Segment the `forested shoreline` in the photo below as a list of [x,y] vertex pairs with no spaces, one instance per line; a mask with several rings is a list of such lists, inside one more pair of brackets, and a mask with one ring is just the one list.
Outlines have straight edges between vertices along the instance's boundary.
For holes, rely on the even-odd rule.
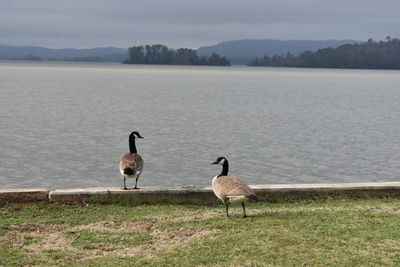
[[359,43],[344,45],[334,48],[328,48],[320,49],[314,52],[306,51],[297,56],[295,56],[289,53],[285,55],[278,56],[276,55],[271,57],[267,55],[253,59],[246,65],[251,66],[293,67],[314,68],[339,68],[362,69],[400,69],[400,39],[388,37],[387,36],[386,41],[375,41],[371,39],[364,43],[358,44]]
[[174,49],[170,49],[164,45],[159,44],[157,45],[133,46],[128,49],[128,58],[122,63],[129,64],[152,64],[175,65],[197,65],[220,66],[230,66],[230,62],[224,57],[222,57],[215,53],[213,53],[209,56],[201,56],[197,55],[197,51],[192,49],[184,48]]

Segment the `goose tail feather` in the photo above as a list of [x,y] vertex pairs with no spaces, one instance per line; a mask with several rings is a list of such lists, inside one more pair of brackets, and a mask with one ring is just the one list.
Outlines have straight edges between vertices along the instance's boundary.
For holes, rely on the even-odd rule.
[[124,169],[124,174],[127,175],[134,175],[134,170],[128,167]]
[[248,199],[256,201],[257,199],[258,201],[258,197],[255,195],[251,195],[247,197]]

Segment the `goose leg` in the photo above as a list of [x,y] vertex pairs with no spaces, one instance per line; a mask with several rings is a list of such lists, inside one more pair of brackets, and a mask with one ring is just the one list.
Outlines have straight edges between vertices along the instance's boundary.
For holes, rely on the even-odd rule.
[[127,190],[129,189],[126,187],[126,178],[124,178],[124,188],[122,189]]
[[137,176],[134,189],[140,189],[138,188],[137,187],[138,177]]
[[229,216],[228,211],[228,205],[227,204],[225,205],[226,209],[226,218],[230,217]]
[[242,202],[243,212],[243,218],[244,218],[248,217],[246,215],[245,206],[244,202]]

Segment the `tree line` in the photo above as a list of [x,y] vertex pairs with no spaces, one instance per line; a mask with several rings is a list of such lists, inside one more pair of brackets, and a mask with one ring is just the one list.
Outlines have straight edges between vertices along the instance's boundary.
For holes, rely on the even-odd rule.
[[230,66],[230,62],[224,57],[222,57],[215,53],[213,53],[209,56],[201,56],[197,55],[197,51],[192,49],[185,48],[173,49],[169,49],[166,45],[156,44],[158,45],[133,46],[128,49],[128,58],[122,63],[129,64],[154,64],[177,65],[200,65],[223,66]]
[[289,53],[285,55],[270,57],[267,55],[253,59],[246,65],[251,66],[263,66],[286,67],[327,68],[347,68],[370,69],[400,69],[400,39],[392,38],[388,36],[385,41],[380,41],[378,42],[371,39],[364,43],[346,44],[333,49],[332,47],[317,50],[316,52],[308,51],[303,52],[299,56],[295,56]]

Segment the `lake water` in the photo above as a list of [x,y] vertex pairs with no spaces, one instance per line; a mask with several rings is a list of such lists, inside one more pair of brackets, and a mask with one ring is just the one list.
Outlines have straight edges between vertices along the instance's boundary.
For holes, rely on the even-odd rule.
[[[319,183],[385,181],[398,181],[400,177],[400,71],[226,67],[148,66],[113,64],[31,62],[0,62],[0,188],[22,188],[31,187],[66,188],[100,186],[123,186],[117,165],[121,155],[128,152],[128,136],[132,130],[138,130],[145,139],[137,141],[137,147],[145,162],[144,171],[139,181],[139,186],[210,186],[211,179],[220,172],[220,166],[210,165],[219,155],[227,157],[230,164],[230,174],[238,176],[250,184],[289,183]],[[128,180],[128,186],[134,186],[134,180]]]

